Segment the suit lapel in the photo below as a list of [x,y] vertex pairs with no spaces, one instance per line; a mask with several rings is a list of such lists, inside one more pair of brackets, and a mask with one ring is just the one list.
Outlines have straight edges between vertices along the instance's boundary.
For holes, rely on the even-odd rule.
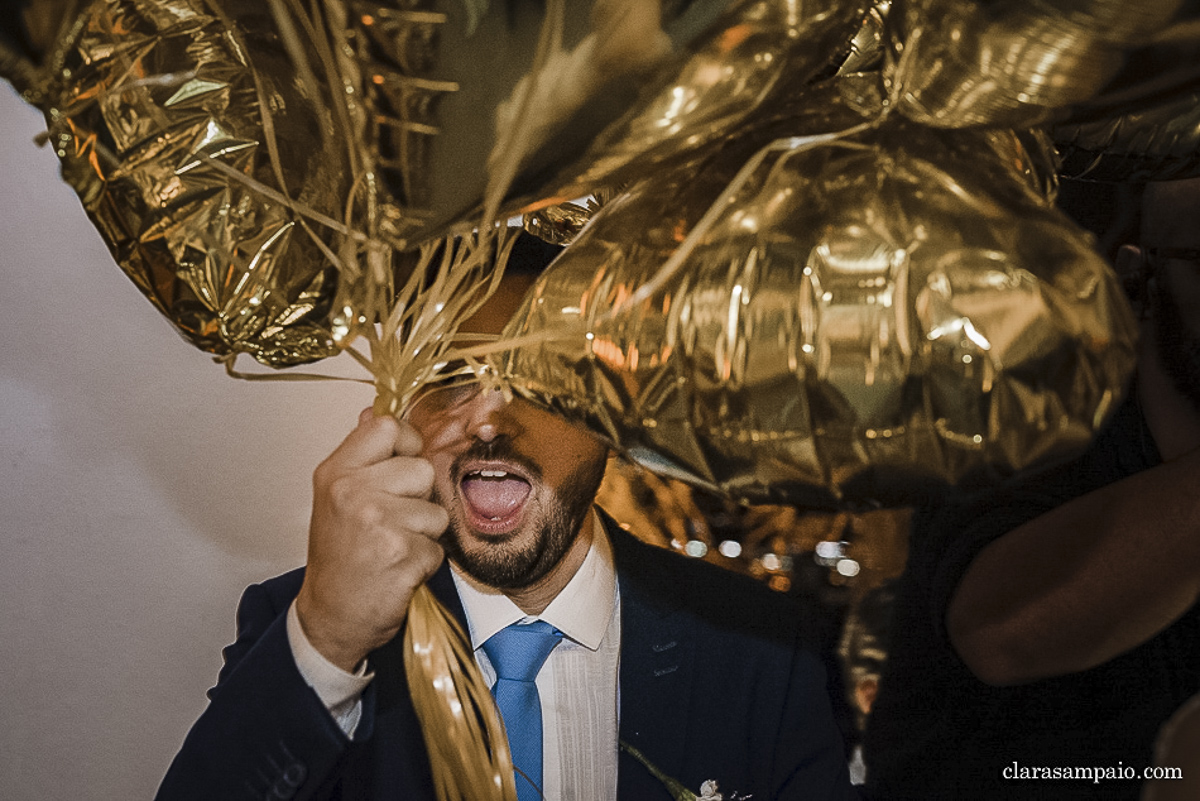
[[[668,575],[647,565],[645,549],[649,548],[605,519],[613,543],[621,602],[620,711],[619,737],[638,750],[656,767],[669,777],[679,776],[685,761],[696,643],[685,615],[672,603]],[[651,798],[657,791],[667,792],[661,782],[623,750],[619,762],[618,793],[619,798]]]
[[464,629],[464,632],[467,628],[465,612],[455,586],[448,560],[443,560],[442,564],[432,577],[428,580],[427,585],[435,596],[446,608]]

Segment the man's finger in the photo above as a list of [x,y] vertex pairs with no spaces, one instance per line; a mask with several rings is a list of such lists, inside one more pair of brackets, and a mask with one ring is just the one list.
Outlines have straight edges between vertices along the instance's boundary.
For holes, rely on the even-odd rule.
[[372,415],[353,430],[333,452],[327,462],[349,468],[371,465],[390,458],[394,455],[413,456],[421,451],[421,438],[408,422],[401,422],[390,416],[376,416]]
[[418,498],[403,497],[395,500],[390,506],[396,520],[402,520],[404,528],[432,540],[438,540],[449,526],[449,515],[443,507],[433,502]]
[[361,475],[363,480],[375,488],[393,495],[417,498],[428,499],[432,490],[434,481],[434,471],[430,462],[423,458],[407,456],[396,456],[363,468]]

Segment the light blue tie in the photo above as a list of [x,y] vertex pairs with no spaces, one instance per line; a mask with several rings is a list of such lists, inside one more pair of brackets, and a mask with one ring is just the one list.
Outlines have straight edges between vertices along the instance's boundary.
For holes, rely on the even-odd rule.
[[549,654],[561,641],[563,634],[545,621],[536,621],[529,624],[512,624],[489,638],[482,646],[497,674],[497,679],[492,692],[505,724],[516,773],[515,777],[519,801],[537,801],[542,798],[541,790],[543,761],[541,708],[535,678]]

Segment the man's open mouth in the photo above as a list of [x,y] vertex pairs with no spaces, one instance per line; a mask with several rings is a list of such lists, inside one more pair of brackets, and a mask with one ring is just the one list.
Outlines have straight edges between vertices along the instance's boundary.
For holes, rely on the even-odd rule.
[[460,480],[460,492],[467,517],[467,522],[473,529],[485,534],[506,534],[518,527],[532,487],[529,481],[506,466],[498,465],[470,466]]

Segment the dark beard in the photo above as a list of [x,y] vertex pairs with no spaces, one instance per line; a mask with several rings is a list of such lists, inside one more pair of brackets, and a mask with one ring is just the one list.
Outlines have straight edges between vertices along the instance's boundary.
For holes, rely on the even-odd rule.
[[[604,474],[605,459],[594,463],[583,463],[566,478],[562,486],[552,494],[546,508],[532,511],[541,512],[537,536],[531,547],[518,551],[508,548],[506,543],[487,549],[482,553],[466,553],[462,547],[462,534],[460,527],[466,525],[452,512],[450,527],[442,539],[447,556],[475,580],[501,590],[516,590],[531,586],[546,575],[558,565],[572,545],[594,500]],[[501,459],[521,465],[530,475],[540,479],[542,471],[514,451],[508,440],[500,438],[487,443],[476,443],[456,459],[451,470],[456,486],[461,473],[460,465],[471,459]],[[446,508],[457,509],[461,500],[455,497],[455,504]]]
[[1159,271],[1153,297],[1153,308],[1155,332],[1160,359],[1175,388],[1191,403],[1196,410],[1200,411],[1200,341],[1190,335],[1185,318],[1164,271]]

